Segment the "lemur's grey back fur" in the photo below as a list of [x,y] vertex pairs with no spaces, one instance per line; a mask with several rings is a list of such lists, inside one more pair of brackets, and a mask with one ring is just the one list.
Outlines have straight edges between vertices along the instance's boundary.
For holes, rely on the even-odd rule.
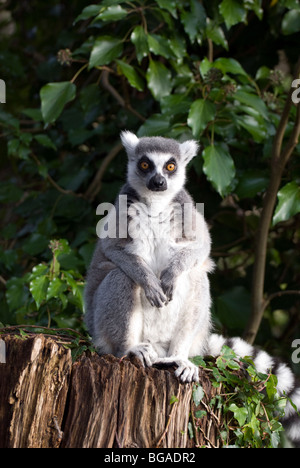
[[[159,137],[139,138],[129,132],[122,132],[121,138],[128,155],[128,167],[127,182],[121,190],[110,218],[116,222],[116,236],[99,238],[88,273],[85,292],[86,322],[89,331],[100,354],[112,353],[117,356],[134,354],[139,357],[145,366],[160,363],[177,365],[176,375],[184,382],[198,381],[198,369],[188,358],[197,355],[219,355],[224,344],[231,346],[238,356],[252,356],[258,370],[263,373],[271,371],[278,377],[278,392],[290,395],[295,405],[300,409],[300,390],[290,369],[264,352],[257,350],[239,338],[226,339],[221,336],[211,333],[210,298],[208,275],[212,268],[212,263],[209,257],[211,240],[207,226],[202,215],[196,210],[194,202],[184,187],[186,165],[197,154],[197,142],[189,141],[180,144],[174,140]],[[293,442],[300,445],[300,420],[292,405],[288,404],[285,418],[288,434]],[[120,221],[126,219],[126,236],[119,236]],[[136,238],[131,226],[139,228]],[[125,207],[121,196],[127,197]]]

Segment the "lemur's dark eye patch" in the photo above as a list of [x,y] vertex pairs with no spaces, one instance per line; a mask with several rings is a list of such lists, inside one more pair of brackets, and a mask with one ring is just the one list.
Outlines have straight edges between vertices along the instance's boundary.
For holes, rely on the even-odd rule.
[[153,163],[146,157],[144,157],[140,159],[138,163],[138,167],[141,171],[146,172],[152,169],[153,167]]
[[145,161],[141,161],[140,164],[140,168],[144,170],[147,170],[149,168],[149,164]]

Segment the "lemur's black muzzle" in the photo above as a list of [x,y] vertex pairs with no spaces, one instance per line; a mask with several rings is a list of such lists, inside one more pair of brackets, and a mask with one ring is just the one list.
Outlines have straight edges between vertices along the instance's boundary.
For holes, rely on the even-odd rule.
[[151,178],[148,184],[148,189],[152,191],[165,191],[167,188],[167,182],[165,178],[161,175],[159,174],[157,174]]

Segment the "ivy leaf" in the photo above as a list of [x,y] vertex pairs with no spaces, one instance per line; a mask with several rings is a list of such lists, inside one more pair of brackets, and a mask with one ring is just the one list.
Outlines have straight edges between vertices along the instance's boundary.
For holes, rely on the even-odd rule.
[[234,163],[231,157],[226,146],[219,144],[215,144],[205,148],[203,152],[203,156],[204,162],[203,170],[209,180],[221,196],[225,195],[235,175],[235,168]]
[[12,277],[7,281],[6,288],[6,298],[10,312],[14,311],[20,308],[25,304],[28,299],[28,290],[24,284],[24,278],[20,278]]
[[79,310],[83,310],[84,306],[83,295],[84,286],[82,282],[78,282],[72,275],[71,272],[65,271],[62,273],[64,274],[64,278],[67,284],[71,287],[72,291],[72,295],[69,298],[69,302],[73,303],[75,305],[81,309]]
[[69,294],[68,297],[68,301],[72,304],[79,308],[83,313],[84,309],[84,301],[83,296],[84,286],[82,285],[78,285],[75,293],[73,290],[72,294]]
[[199,138],[202,132],[206,127],[208,123],[214,119],[216,111],[215,105],[211,102],[207,100],[202,99],[198,99],[191,106],[188,118],[188,124],[192,129],[194,138]]
[[174,395],[172,395],[169,402],[169,405],[171,405],[179,401],[179,399]]
[[39,276],[46,274],[47,271],[48,273],[48,265],[41,263],[33,267],[30,277],[30,281],[31,280]]
[[294,180],[283,187],[278,193],[278,202],[273,219],[273,226],[279,222],[288,220],[296,214],[300,212],[300,187]]
[[272,432],[271,437],[271,442],[272,448],[277,448],[280,442],[281,438],[279,433],[277,432]]
[[192,439],[194,438],[194,433],[193,426],[191,422],[189,422],[188,425],[189,438]]
[[239,90],[237,90],[234,95],[234,98],[238,100],[241,103],[251,107],[257,111],[264,119],[269,120],[268,110],[267,109],[266,105],[263,100],[256,95],[245,91]]
[[239,178],[239,182],[235,190],[235,192],[240,199],[245,198],[252,198],[267,188],[269,182],[269,178],[262,171],[254,170],[246,170]]
[[277,388],[278,380],[276,376],[274,375],[270,375],[266,384],[266,389],[268,397],[271,402],[273,402],[277,394]]
[[259,117],[256,118],[250,115],[243,115],[235,118],[234,121],[236,122],[237,126],[241,126],[251,134],[255,142],[260,143],[266,139],[266,129],[263,124],[259,121]]
[[204,395],[204,391],[201,385],[197,385],[199,386],[195,386],[193,390],[193,400],[194,402],[196,407],[199,406],[200,403]]
[[223,0],[219,6],[220,13],[221,13],[224,18],[227,28],[229,29],[234,25],[240,22],[245,22],[247,14],[247,13],[242,3],[238,0]]
[[224,74],[228,73],[240,75],[248,76],[246,72],[243,68],[238,61],[232,58],[228,58],[220,57],[213,63],[213,67],[220,69]]
[[206,23],[206,13],[204,8],[202,4],[195,0],[191,0],[191,7],[189,11],[184,11],[181,15],[181,20],[183,24],[185,31],[188,35],[191,41],[194,42],[197,36],[200,36],[201,31],[205,29]]
[[66,104],[74,99],[76,94],[76,85],[68,81],[67,82],[49,83],[42,88],[40,92],[41,104],[41,108],[43,119],[45,123],[51,123],[55,121],[60,115],[64,108]]
[[1,181],[0,190],[0,203],[16,202],[20,200],[23,194],[22,190],[14,183],[9,182]]
[[90,58],[89,65],[89,70],[94,67],[108,64],[115,59],[121,54],[123,49],[123,45],[121,40],[110,36],[101,36],[96,39],[93,47]]
[[174,18],[177,18],[176,2],[173,0],[156,0],[157,5],[158,4],[161,9],[165,9],[169,11]]
[[253,436],[253,437],[259,448],[261,445],[260,426],[260,425],[259,421],[255,415],[256,414],[252,414],[251,421],[246,425],[251,429]]
[[204,57],[200,63],[199,68],[202,78],[204,78],[206,74],[207,74],[210,69],[214,67],[214,64],[209,61],[207,57]]
[[208,19],[207,22],[206,34],[207,38],[211,39],[215,44],[223,46],[227,51],[229,49],[227,40],[226,39],[223,29],[215,23],[215,22]]
[[44,252],[48,245],[48,238],[44,235],[37,232],[33,232],[29,237],[27,237],[23,244],[23,249],[26,253],[30,255],[35,256]]
[[150,60],[150,63],[146,75],[148,86],[151,91],[154,98],[158,101],[165,96],[169,95],[172,89],[171,76],[170,72],[161,62]]
[[148,34],[148,43],[150,51],[156,55],[164,57],[168,59],[172,57],[173,55],[172,51],[169,46],[167,41],[161,36],[159,36],[155,34]]
[[57,150],[57,148],[55,144],[53,142],[48,135],[42,134],[37,134],[39,135],[35,135],[34,138],[39,144],[47,148],[50,148],[54,150]]
[[227,381],[225,377],[221,375],[220,371],[215,367],[214,366],[212,370],[213,372],[213,376],[217,382]]
[[94,22],[95,21],[101,20],[106,22],[113,21],[117,21],[122,19],[127,16],[127,10],[126,10],[119,5],[112,5],[110,6],[109,6],[95,18]]
[[55,297],[60,297],[60,293],[61,294],[68,289],[68,285],[59,278],[57,277],[50,281],[47,291],[46,301],[47,299],[47,301]]
[[284,35],[288,35],[296,33],[300,31],[300,11],[295,9],[292,9],[287,12],[284,16],[282,22],[282,31]]
[[179,37],[181,36],[175,34],[175,36],[174,37],[170,37],[167,42],[170,49],[172,53],[177,59],[178,64],[180,64],[183,62],[183,58],[188,55],[187,54],[187,46],[185,41],[183,37]]
[[30,281],[30,291],[36,303],[38,310],[40,306],[47,296],[47,292],[49,283],[49,280],[47,276],[40,276]]
[[190,110],[191,104],[192,103],[191,99],[187,97],[183,94],[174,94],[165,97],[161,100],[160,105],[161,103],[161,109],[163,114],[168,114],[172,116],[180,114],[185,114]]
[[146,136],[167,135],[170,131],[170,124],[169,117],[163,114],[153,114],[152,116],[148,118],[144,124],[139,128],[138,133],[137,132],[138,137]]
[[195,412],[195,417],[199,419],[200,419],[207,415],[207,412],[204,410],[200,410]]
[[74,26],[78,21],[88,19],[93,16],[95,16],[100,13],[99,12],[101,8],[101,6],[92,4],[84,8],[80,15],[78,15],[74,22]]
[[228,409],[235,414],[234,415],[235,418],[238,422],[240,426],[243,426],[245,424],[248,414],[248,412],[246,408],[244,407],[238,407],[236,404],[232,403],[229,407]]
[[135,46],[137,58],[139,63],[141,63],[142,59],[148,55],[149,49],[147,36],[142,26],[137,26],[133,31],[131,35],[131,41]]
[[121,60],[116,60],[121,72],[127,79],[131,86],[135,88],[140,91],[143,91],[144,87],[144,83],[142,79],[135,69],[135,68],[125,62]]

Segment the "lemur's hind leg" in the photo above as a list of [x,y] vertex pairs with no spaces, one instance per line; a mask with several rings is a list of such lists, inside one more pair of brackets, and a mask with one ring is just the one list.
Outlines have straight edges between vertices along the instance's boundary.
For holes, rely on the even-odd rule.
[[120,357],[127,355],[135,355],[142,361],[143,365],[151,366],[154,360],[158,357],[151,344],[142,342],[143,326],[143,316],[140,295],[141,288],[137,285],[118,268],[109,272],[96,291],[93,304],[94,312],[93,341],[100,354],[106,354],[110,353]]
[[[191,362],[188,358],[199,355],[203,355],[205,349],[211,326],[210,315],[210,307],[211,301],[210,297],[208,280],[206,272],[200,272],[196,269],[188,275],[185,280],[181,277],[174,291],[174,312],[176,312],[176,303],[181,305],[180,318],[174,331],[174,334],[169,346],[167,357],[157,359],[156,364],[170,365],[175,364],[177,367],[175,374],[182,382],[199,382],[199,368]],[[186,288],[185,281],[189,284],[185,298],[181,298],[182,290]]]

